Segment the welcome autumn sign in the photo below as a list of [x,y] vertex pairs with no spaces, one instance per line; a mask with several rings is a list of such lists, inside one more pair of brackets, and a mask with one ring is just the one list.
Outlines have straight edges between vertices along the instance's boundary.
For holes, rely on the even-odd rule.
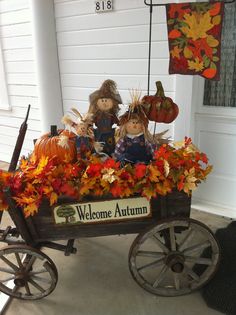
[[208,79],[219,80],[220,78],[220,61],[221,35],[224,6],[224,2],[201,2],[199,3],[186,3],[170,4],[166,5],[167,15],[168,35],[170,56],[169,71],[170,74],[200,75]]
[[54,207],[53,211],[54,219],[56,224],[82,224],[102,222],[120,221],[122,220],[143,218],[151,215],[150,202],[146,198],[142,197],[136,197],[134,198],[129,198],[108,200],[82,203],[70,204],[62,205]]

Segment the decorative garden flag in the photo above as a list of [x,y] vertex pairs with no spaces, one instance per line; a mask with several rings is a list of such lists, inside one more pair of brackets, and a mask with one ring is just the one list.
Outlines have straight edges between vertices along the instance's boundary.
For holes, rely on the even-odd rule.
[[184,3],[168,4],[166,5],[167,15],[168,35],[170,56],[169,71],[170,74],[200,75],[208,79],[216,80],[220,80],[220,60],[221,34],[224,6],[224,2],[202,2],[198,3]]

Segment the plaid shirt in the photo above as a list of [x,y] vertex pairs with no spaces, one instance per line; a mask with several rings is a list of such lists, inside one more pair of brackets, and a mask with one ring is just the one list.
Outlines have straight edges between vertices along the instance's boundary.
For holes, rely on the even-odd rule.
[[127,146],[127,142],[135,143],[139,143],[144,140],[145,142],[145,147],[147,155],[149,155],[153,156],[153,154],[155,150],[155,146],[151,143],[149,141],[145,140],[143,134],[142,134],[135,137],[124,136],[126,137],[122,138],[117,142],[114,154],[116,159],[119,160],[121,159],[123,154],[125,153]]

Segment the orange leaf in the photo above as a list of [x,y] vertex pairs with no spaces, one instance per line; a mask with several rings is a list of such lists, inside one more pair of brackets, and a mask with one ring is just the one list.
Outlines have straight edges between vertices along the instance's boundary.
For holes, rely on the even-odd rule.
[[48,163],[49,158],[45,156],[42,156],[40,159],[40,160],[37,167],[34,172],[33,171],[32,177],[35,176],[36,176],[42,173],[43,170]]
[[217,2],[212,5],[212,9],[209,10],[210,15],[213,16],[217,15],[220,11],[221,7],[221,3],[219,2]]
[[56,193],[54,192],[52,192],[50,196],[50,206],[51,206],[57,202],[58,197]]
[[214,77],[215,77],[217,71],[216,69],[208,68],[209,69],[205,69],[202,74],[203,76],[209,79],[210,79]]
[[38,212],[38,207],[36,203],[32,203],[30,204],[24,208],[24,211],[25,217],[28,217],[33,215]]
[[168,33],[168,37],[171,39],[174,39],[179,37],[183,34],[181,32],[176,29],[172,29],[174,30],[171,30],[169,34]]

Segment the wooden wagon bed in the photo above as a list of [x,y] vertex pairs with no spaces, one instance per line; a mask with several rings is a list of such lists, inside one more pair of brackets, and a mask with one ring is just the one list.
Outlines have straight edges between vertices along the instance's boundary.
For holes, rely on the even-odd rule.
[[[121,234],[131,234],[143,232],[147,228],[158,223],[159,221],[167,218],[182,217],[188,218],[190,213],[191,203],[191,197],[183,192],[175,191],[164,196],[160,196],[150,201],[151,213],[151,217],[149,217],[138,219],[125,220],[116,222],[108,222],[96,224],[81,224],[57,225],[54,220],[52,210],[47,200],[44,201],[36,215],[25,219],[21,210],[14,202],[11,198],[9,201],[10,206],[9,208],[9,212],[17,228],[22,236],[29,245],[47,241],[63,240],[74,239],[82,237],[90,237],[110,235]],[[63,198],[59,203],[67,203],[68,199]],[[88,201],[92,202],[97,201],[93,198],[88,199],[82,201]],[[106,199],[104,200],[114,200],[114,198]]]

